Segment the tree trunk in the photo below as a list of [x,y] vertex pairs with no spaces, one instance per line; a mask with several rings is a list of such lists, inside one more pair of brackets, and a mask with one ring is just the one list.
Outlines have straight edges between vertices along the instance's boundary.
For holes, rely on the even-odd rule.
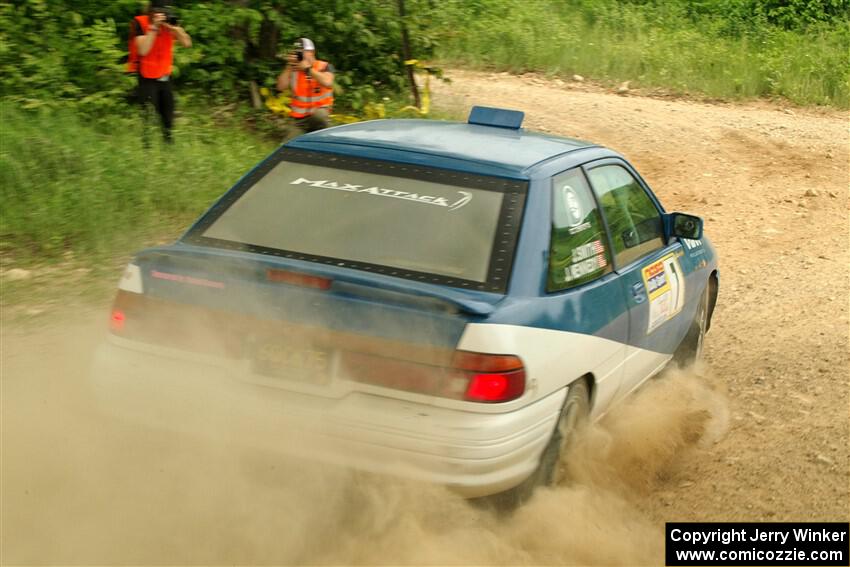
[[258,86],[256,81],[249,81],[249,87],[252,106],[254,109],[258,109],[262,108],[262,99],[260,95]]
[[[408,61],[412,59],[408,32],[406,22],[406,16],[404,0],[397,0],[399,14],[401,21],[402,49],[403,61]],[[415,106],[421,109],[421,103],[418,88],[416,83],[413,65],[405,65],[408,79],[413,97]]]

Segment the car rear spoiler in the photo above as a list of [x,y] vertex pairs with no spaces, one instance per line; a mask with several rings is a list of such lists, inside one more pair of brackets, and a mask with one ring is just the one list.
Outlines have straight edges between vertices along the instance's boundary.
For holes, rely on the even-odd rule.
[[416,307],[437,307],[441,304],[451,306],[455,310],[472,315],[487,316],[495,310],[495,303],[473,299],[454,292],[448,289],[432,288],[415,288],[406,284],[400,285],[386,285],[384,282],[377,288],[372,281],[368,287],[361,282],[350,281],[344,276],[335,278],[330,291],[350,294],[354,296]]
[[[502,294],[457,288],[409,280],[332,265],[320,264],[301,260],[269,256],[194,245],[181,242],[171,246],[152,248],[140,252],[136,259],[151,260],[156,264],[174,264],[173,269],[186,270],[186,276],[196,276],[196,270],[209,271],[209,256],[217,257],[218,272],[220,276],[233,276],[239,272],[257,281],[270,280],[269,271],[289,273],[310,278],[324,278],[328,284],[324,289],[330,293],[413,307],[457,311],[476,316],[487,316],[493,312],[497,303],[504,298]],[[287,278],[274,278],[285,282]]]

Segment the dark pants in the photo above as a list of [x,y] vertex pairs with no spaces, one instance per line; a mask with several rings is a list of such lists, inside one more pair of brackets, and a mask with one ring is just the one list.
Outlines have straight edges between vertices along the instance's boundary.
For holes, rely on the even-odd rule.
[[299,130],[305,133],[311,132],[326,128],[330,126],[330,109],[327,107],[321,107],[315,109],[312,114],[302,118],[296,118],[295,123]]
[[171,131],[173,123],[175,104],[170,80],[161,81],[156,79],[150,79],[139,76],[139,91],[140,99],[143,109],[143,140],[146,146],[149,142],[149,130],[153,117],[154,110],[160,115],[162,131],[165,141],[170,143],[172,139]]

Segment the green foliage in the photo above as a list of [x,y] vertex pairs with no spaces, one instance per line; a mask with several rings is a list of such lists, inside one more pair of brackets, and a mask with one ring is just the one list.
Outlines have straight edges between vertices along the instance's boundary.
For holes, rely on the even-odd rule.
[[[0,96],[28,108],[53,105],[62,100],[71,100],[82,109],[98,112],[115,109],[122,104],[124,95],[132,83],[132,79],[125,76],[120,62],[125,50],[118,45],[115,21],[109,17],[93,17],[86,20],[80,13],[65,9],[64,2],[50,2],[46,0],[29,0],[16,4],[0,3]],[[117,2],[112,5],[112,10],[125,3]]]
[[[630,0],[537,0],[521,3],[514,0],[478,0],[468,3],[455,0],[443,4],[438,25],[442,42],[439,53],[443,59],[476,66],[503,68],[516,71],[539,70],[570,75],[574,73],[609,82],[631,80],[634,86],[659,86],[677,92],[703,93],[713,97],[734,98],[761,96],[781,96],[801,104],[823,104],[847,108],[850,104],[850,32],[847,25],[848,0]],[[464,29],[458,29],[456,21],[465,21]]]
[[[414,58],[427,59],[438,50],[443,59],[467,64],[581,74],[603,80],[631,80],[637,84],[726,97],[783,96],[797,102],[848,106],[848,64],[850,0],[440,0],[406,0],[408,15],[405,19]],[[273,89],[283,63],[276,55],[286,53],[295,37],[308,36],[316,42],[319,56],[337,67],[337,108],[359,110],[382,97],[406,91],[397,0],[176,0],[180,19],[195,41],[192,49],[176,49],[174,74],[180,93],[203,96],[214,103],[248,102],[250,82]],[[124,97],[134,82],[122,72],[129,22],[145,5],[141,0],[21,0],[0,3],[0,97],[27,108],[65,104],[93,114],[121,111]]]
[[[645,13],[666,15],[674,12],[686,16],[694,23],[707,19],[722,20],[721,25],[739,33],[745,33],[766,24],[777,26],[787,29],[803,30],[810,25],[825,22],[829,22],[838,25],[845,23],[850,15],[850,1],[846,0],[624,0],[620,2],[643,8]],[[574,5],[581,4],[582,9],[591,9],[602,4],[597,0],[588,0],[581,2],[569,2]]]
[[[338,68],[338,106],[359,108],[382,95],[399,93],[404,87],[404,67],[401,58],[401,23],[394,0],[185,0],[177,2],[179,19],[194,41],[193,49],[176,49],[174,76],[180,89],[200,93],[218,103],[249,100],[249,82],[273,88],[284,63],[276,56],[286,53],[296,37],[310,36],[317,45],[318,55]],[[70,0],[25,0],[14,3],[0,3],[0,97],[32,108],[44,105],[70,104],[95,113],[118,110],[134,79],[122,72],[130,22],[145,4],[136,0],[74,2]],[[428,58],[436,45],[429,31],[431,4],[428,0],[407,0],[409,11],[416,16],[407,18],[414,57]]]
[[236,125],[215,124],[199,112],[191,112],[191,119],[184,118],[178,124],[177,143],[173,146],[142,151],[139,133],[141,129],[139,118],[110,117],[100,120],[86,119],[69,109],[52,110],[45,107],[36,112],[25,112],[8,103],[0,103],[3,123],[3,143],[0,149],[0,253],[21,259],[61,257],[66,251],[97,256],[134,247],[146,239],[172,233],[198,216],[211,202],[272,149],[273,145],[249,135]]
[[740,0],[736,2],[728,0],[720,4],[719,8],[731,7],[741,14],[742,18],[753,21],[763,18],[769,23],[786,29],[805,30],[808,26],[824,22],[829,22],[839,25],[846,24],[850,15],[850,2],[846,0]]
[[[276,78],[282,69],[282,60],[275,56],[286,54],[296,37],[309,36],[317,45],[317,56],[332,63],[337,70],[336,77],[338,106],[358,109],[382,95],[400,92],[404,87],[404,68],[401,59],[401,25],[394,2],[383,0],[315,0],[295,2],[272,2],[255,0],[246,2],[186,3],[181,12],[186,28],[192,33],[197,54],[185,72],[185,81],[224,98],[232,97],[235,90],[239,96],[247,96],[247,83],[252,80],[263,86],[274,88]],[[430,57],[436,44],[429,31],[430,3],[423,0],[408,1],[418,17],[408,18],[406,23],[411,34],[412,48],[417,57]]]

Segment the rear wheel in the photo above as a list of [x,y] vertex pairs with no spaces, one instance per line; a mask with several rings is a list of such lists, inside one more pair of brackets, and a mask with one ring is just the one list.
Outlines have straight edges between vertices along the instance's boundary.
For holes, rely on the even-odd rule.
[[709,300],[710,286],[706,285],[700,300],[695,317],[687,334],[673,357],[681,368],[692,365],[702,358],[705,335],[708,329],[709,305]]
[[537,472],[541,475],[537,485],[555,485],[567,479],[565,465],[575,441],[577,431],[586,424],[589,415],[590,405],[590,394],[587,382],[583,378],[570,385],[564,405],[557,425],[550,441],[541,458],[541,463]]
[[562,482],[566,476],[565,463],[575,442],[576,433],[588,420],[590,405],[590,394],[587,382],[583,379],[579,379],[568,387],[566,398],[557,423],[549,442],[544,450],[538,467],[533,474],[519,485],[502,493],[497,494],[487,499],[499,509],[505,511],[511,511],[528,500],[538,486],[551,486]]

